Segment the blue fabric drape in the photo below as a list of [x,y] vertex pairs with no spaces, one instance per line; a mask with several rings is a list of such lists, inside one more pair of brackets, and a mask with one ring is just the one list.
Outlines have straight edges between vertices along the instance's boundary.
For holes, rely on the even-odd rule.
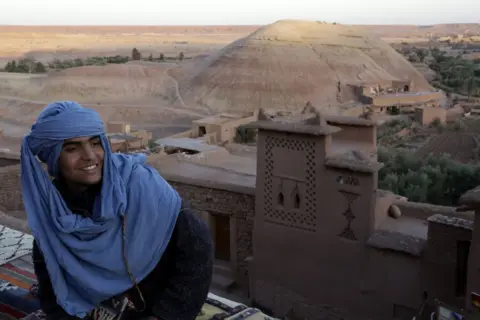
[[[181,199],[177,193],[155,170],[144,163],[147,158],[143,155],[112,154],[104,129],[103,123],[98,113],[71,101],[63,101],[50,104],[41,112],[30,133],[23,138],[21,153],[21,174],[23,198],[30,228],[44,256],[58,304],[69,314],[82,318],[99,303],[129,289],[132,285],[123,260],[122,247],[122,216],[126,222],[126,255],[128,263],[136,281],[140,281],[152,271],[159,261],[171,237],[181,206]],[[64,140],[84,136],[100,136],[105,152],[101,192],[96,199],[92,218],[85,218],[70,211],[38,160],[47,164],[49,175],[58,177],[58,160]]]

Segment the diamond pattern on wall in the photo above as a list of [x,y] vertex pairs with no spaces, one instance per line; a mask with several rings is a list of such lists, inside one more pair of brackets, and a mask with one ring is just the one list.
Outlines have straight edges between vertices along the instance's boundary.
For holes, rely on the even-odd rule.
[[345,198],[347,202],[347,208],[343,213],[344,218],[345,216],[346,221],[346,225],[343,230],[339,235],[339,236],[349,240],[358,240],[355,234],[351,228],[351,224],[354,219],[356,218],[351,208],[351,207],[353,203],[359,196],[360,195],[354,193],[342,190],[338,190]]
[[[299,229],[307,231],[315,231],[316,225],[316,181],[315,158],[315,142],[306,140],[267,136],[265,143],[265,182],[264,189],[265,220],[270,223]],[[288,150],[303,151],[306,158],[306,184],[305,203],[303,211],[297,210],[294,213],[287,209],[280,209],[275,207],[277,196],[273,194],[273,170],[275,161],[282,161],[282,159],[273,159],[273,148],[284,148]]]

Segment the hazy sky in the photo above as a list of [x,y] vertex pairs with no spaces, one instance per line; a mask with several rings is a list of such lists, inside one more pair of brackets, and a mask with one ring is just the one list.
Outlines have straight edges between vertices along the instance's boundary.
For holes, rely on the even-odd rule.
[[328,0],[180,0],[16,0],[1,1],[0,24],[61,25],[183,25],[267,24],[284,18],[318,20],[343,23],[374,24],[420,24],[480,22],[480,0]]

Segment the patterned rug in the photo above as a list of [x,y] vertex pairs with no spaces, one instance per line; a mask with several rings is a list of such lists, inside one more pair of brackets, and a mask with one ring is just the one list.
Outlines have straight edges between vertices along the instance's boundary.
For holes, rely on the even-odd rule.
[[[26,317],[31,320],[42,320],[42,313],[37,311],[41,308],[38,301],[35,297],[36,291],[36,279],[33,268],[33,264],[30,252],[31,248],[32,240],[31,236],[22,233],[2,226],[0,224],[0,260],[0,280],[0,320],[20,319]],[[237,303],[210,293],[200,313],[196,320],[264,320],[273,319],[261,313],[258,309],[250,308],[242,304]],[[15,247],[17,250],[10,250],[8,254],[2,254],[2,248],[11,248]],[[4,246],[4,241],[8,245]],[[30,241],[30,246],[26,245]]]
[[31,254],[24,254],[24,255],[0,266],[0,319],[9,319],[5,316],[9,315],[17,319],[24,317],[26,315],[39,309],[39,305],[38,301],[31,292],[32,287],[36,282],[36,278],[33,269],[33,263],[31,258]]
[[10,228],[0,225],[0,265],[2,265],[32,252],[32,242],[33,238],[32,236]]

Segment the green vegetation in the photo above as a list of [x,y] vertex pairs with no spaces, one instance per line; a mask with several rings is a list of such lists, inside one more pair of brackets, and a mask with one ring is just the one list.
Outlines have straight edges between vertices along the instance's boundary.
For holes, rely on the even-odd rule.
[[425,62],[430,68],[436,72],[436,78],[432,83],[432,85],[448,93],[456,93],[466,95],[470,97],[476,96],[480,96],[480,61],[463,59],[461,55],[454,56],[448,55],[446,51],[443,51],[438,48],[425,49],[405,46],[397,51],[407,57],[410,62]]
[[448,56],[445,51],[441,51],[437,48],[432,48],[430,52],[433,59],[429,64],[429,67],[437,73],[437,79],[432,84],[445,91],[465,94],[469,96],[480,96],[480,70],[474,61],[463,59],[460,55],[456,56]]
[[[480,185],[480,146],[473,151],[474,156],[469,164],[463,164],[454,160],[448,155],[432,155],[425,157],[420,157],[411,151],[418,143],[422,144],[428,137],[445,132],[464,132],[475,127],[475,123],[459,120],[446,124],[442,124],[439,119],[434,120],[429,126],[422,126],[408,119],[390,121],[378,127],[377,136],[378,146],[378,161],[386,165],[379,171],[379,188],[407,197],[409,201],[430,203],[440,205],[454,206],[458,204],[459,197],[467,191]],[[397,135],[404,129],[410,130],[406,135]],[[472,136],[478,138],[476,134],[472,132]]]
[[6,72],[25,73],[45,73],[46,69],[44,65],[40,62],[38,62],[32,59],[22,59],[17,61],[13,60],[7,63],[4,69]]
[[59,70],[76,67],[87,66],[103,66],[109,64],[122,64],[132,60],[136,61],[141,60],[157,62],[174,61],[181,61],[185,59],[192,59],[185,57],[184,53],[180,52],[178,56],[166,57],[164,53],[159,54],[158,58],[154,58],[151,53],[147,58],[142,59],[142,54],[137,48],[133,48],[131,57],[119,55],[111,56],[94,56],[84,59],[80,58],[70,59],[55,59],[48,63],[46,66],[42,63],[33,59],[29,59],[13,60],[7,63],[4,69],[5,72],[24,73],[44,73],[48,70]]
[[59,70],[75,67],[88,66],[103,66],[109,64],[121,64],[125,63],[129,61],[129,57],[125,56],[115,55],[117,56],[107,56],[103,57],[99,56],[89,57],[85,59],[78,58],[74,59],[64,59],[66,60],[55,59],[48,64],[48,69]]
[[390,149],[380,147],[378,151],[378,160],[386,165],[380,170],[379,177],[379,188],[392,191],[397,194],[407,197],[410,201],[419,202],[423,202],[440,205],[457,205],[459,197],[467,191],[480,185],[480,165],[476,164],[461,164],[451,159],[447,155],[437,156],[429,156],[425,158],[420,158],[416,157],[411,153],[404,151],[397,151]]
[[141,60],[141,54],[137,48],[133,48],[132,51],[132,60]]
[[380,143],[388,142],[388,140],[392,139],[397,133],[406,128],[410,128],[412,124],[412,123],[411,119],[405,120],[401,120],[395,119],[385,124],[378,127],[377,136],[377,141]]
[[256,141],[257,131],[257,130],[243,126],[239,126],[236,130],[236,135],[234,139],[235,143],[252,143]]

